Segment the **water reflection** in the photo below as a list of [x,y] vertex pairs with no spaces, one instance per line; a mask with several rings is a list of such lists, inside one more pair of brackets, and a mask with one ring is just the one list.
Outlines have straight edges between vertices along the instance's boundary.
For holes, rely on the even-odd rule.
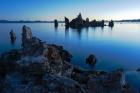
[[15,45],[16,39],[10,39],[11,43],[11,45]]
[[69,37],[69,28],[65,27],[65,36],[66,38]]
[[81,36],[83,28],[79,28],[77,29],[73,29],[77,34],[78,38],[81,39]]
[[[119,68],[129,69],[138,68],[140,65],[140,56],[139,58],[140,52],[140,23],[132,23],[116,24],[113,28],[106,26],[104,28],[98,27],[92,27],[80,29],[65,28],[65,26],[54,27],[54,24],[28,24],[30,23],[26,24],[26,25],[32,28],[32,31],[34,35],[40,38],[50,44],[51,43],[61,45],[70,52],[73,56],[72,62],[77,65],[79,65],[85,68],[92,68],[87,65],[86,65],[84,61],[87,56],[92,53],[95,54],[98,60],[96,67],[97,69],[106,70],[113,70]],[[21,41],[20,43],[21,29],[23,25],[24,24],[0,24],[0,30],[1,28],[0,35],[0,43],[1,49],[0,47],[0,52],[4,52],[8,50],[13,48],[12,44],[15,44],[16,48],[20,47]],[[6,38],[9,37],[9,33],[10,29],[14,29],[14,30],[16,34],[19,39],[13,40],[10,38]],[[12,40],[10,45],[9,43],[10,39]],[[138,82],[139,84],[138,85],[140,86],[140,82]],[[16,40],[16,45],[15,43]]]
[[54,27],[54,28],[56,32],[58,30],[58,26]]

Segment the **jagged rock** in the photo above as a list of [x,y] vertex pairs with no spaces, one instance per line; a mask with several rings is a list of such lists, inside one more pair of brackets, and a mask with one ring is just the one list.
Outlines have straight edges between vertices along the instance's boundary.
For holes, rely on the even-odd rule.
[[89,58],[86,58],[86,63],[87,63],[94,66],[95,65],[97,60],[95,56],[92,54],[87,57]]
[[89,18],[86,18],[86,21],[85,26],[88,27],[89,27]]
[[88,93],[106,93],[105,90],[101,84],[100,84],[98,79],[94,78],[93,78],[89,80],[87,84],[88,91],[87,89]]
[[109,27],[113,27],[114,25],[114,21],[112,19],[109,23]]
[[[86,20],[83,19],[81,13],[79,13],[79,14],[76,18],[69,22],[68,18],[65,17],[65,22],[66,26],[65,24],[66,28],[69,27],[79,29],[85,27],[102,27],[106,26],[104,20],[100,21],[96,21],[96,20],[89,21],[89,18],[86,18]],[[109,22],[110,25],[109,26],[113,27],[114,26],[114,22],[113,21]],[[68,25],[67,26],[67,24],[68,24]]]
[[66,27],[69,27],[69,20],[66,16],[65,18],[65,23]]
[[11,29],[10,34],[11,39],[16,39],[16,35],[14,31],[12,30]]
[[70,26],[74,28],[79,28],[83,27],[84,23],[84,19],[83,21],[82,16],[80,12],[78,16],[76,17],[78,18],[73,19],[70,23]]

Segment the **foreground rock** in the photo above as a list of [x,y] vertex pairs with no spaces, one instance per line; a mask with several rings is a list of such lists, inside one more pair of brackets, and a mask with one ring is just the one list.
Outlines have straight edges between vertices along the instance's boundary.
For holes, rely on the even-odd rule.
[[[126,85],[121,83],[123,74],[123,70],[117,70],[112,72],[96,71],[90,71],[76,66],[71,64],[70,62],[72,57],[70,53],[68,51],[64,50],[62,46],[53,45],[47,44],[43,42],[38,38],[33,36],[30,28],[26,26],[23,26],[22,37],[22,48],[20,49],[12,50],[9,52],[2,54],[0,58],[0,93],[137,93],[137,91],[132,89],[131,87],[127,88],[128,87],[123,87]],[[87,58],[87,61],[94,64],[96,63],[95,56],[91,55]]]

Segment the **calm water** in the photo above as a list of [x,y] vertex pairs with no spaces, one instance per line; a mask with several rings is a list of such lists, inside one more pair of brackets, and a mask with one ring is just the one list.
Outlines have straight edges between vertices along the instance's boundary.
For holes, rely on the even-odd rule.
[[[92,53],[93,54],[95,54],[98,60],[96,67],[97,69],[106,70],[113,70],[119,68],[123,68],[127,71],[133,71],[127,75],[127,79],[128,79],[130,83],[136,86],[140,89],[140,73],[132,72],[139,67],[140,67],[140,23],[122,23],[124,24],[116,23],[115,25],[112,29],[108,27],[100,28],[91,28],[78,30],[74,29],[65,30],[64,24],[59,24],[59,25],[58,29],[55,29],[53,24],[44,23],[20,24],[19,23],[13,24],[9,23],[3,24],[1,22],[0,27],[0,53],[16,48],[20,48],[21,40],[21,29],[23,25],[26,25],[32,28],[33,35],[34,35],[47,42],[48,43],[52,43],[64,46],[64,48],[70,51],[70,52],[73,56],[73,64],[82,66],[82,67],[90,69],[94,68],[90,66],[86,64],[85,65],[85,60],[88,55]],[[14,45],[11,44],[9,36],[9,33],[12,28],[15,31],[17,35],[17,39]]]

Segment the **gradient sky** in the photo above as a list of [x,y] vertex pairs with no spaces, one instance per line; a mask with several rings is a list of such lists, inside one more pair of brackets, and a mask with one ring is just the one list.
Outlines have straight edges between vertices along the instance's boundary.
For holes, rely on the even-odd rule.
[[140,0],[0,0],[0,19],[17,20],[52,20],[56,19],[63,20],[65,15],[71,19],[75,17],[79,12],[81,12],[83,16],[83,18],[89,17],[91,19],[89,20],[96,19],[100,20],[105,19],[109,20],[112,19],[118,20],[123,19],[136,19],[140,18]]

